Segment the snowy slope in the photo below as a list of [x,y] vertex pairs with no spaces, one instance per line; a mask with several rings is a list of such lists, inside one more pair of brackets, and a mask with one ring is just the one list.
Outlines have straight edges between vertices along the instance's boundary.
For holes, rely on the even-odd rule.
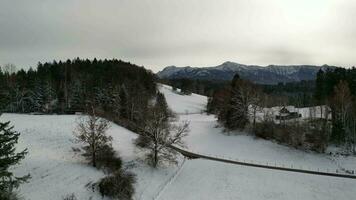
[[[73,138],[72,132],[78,116],[68,115],[32,115],[10,114],[3,114],[0,118],[1,121],[10,121],[17,131],[22,132],[17,146],[18,150],[28,148],[29,153],[20,165],[16,166],[14,170],[16,175],[21,175],[30,173],[32,177],[28,183],[21,185],[19,193],[27,200],[61,200],[63,196],[73,193],[77,196],[79,200],[95,199],[102,199],[99,194],[86,187],[87,183],[94,183],[105,175],[101,171],[97,170],[86,164],[81,156],[76,154],[72,151],[72,147],[80,147],[72,142]],[[143,156],[141,152],[137,152],[132,140],[137,137],[137,135],[119,126],[112,124],[108,132],[113,138],[113,148],[118,151],[123,159],[126,166],[137,175],[137,179],[135,199],[152,199],[160,191],[162,187],[174,174],[178,167],[174,166],[161,167],[159,170],[154,170],[146,165],[143,160]]]
[[75,192],[77,196],[82,199],[87,199],[90,197],[99,198],[97,194],[92,192],[85,187],[86,183],[94,182],[104,176],[103,173],[88,166],[83,164],[81,158],[73,153],[71,148],[76,146],[70,141],[72,132],[74,126],[75,116],[36,116],[12,114],[4,114],[0,117],[1,121],[6,121],[10,120],[15,129],[21,133],[17,149],[22,149],[27,148],[29,153],[19,166],[15,170],[16,175],[31,173],[31,178],[28,183],[22,185],[20,189],[20,194],[26,199],[36,200],[49,199],[61,199],[62,196]]
[[307,152],[275,143],[271,141],[253,137],[253,136],[243,133],[237,131],[228,133],[224,132],[222,128],[218,127],[216,119],[213,115],[197,114],[191,115],[181,115],[179,120],[190,121],[190,126],[191,132],[185,140],[189,150],[200,153],[213,155],[215,156],[250,161],[257,163],[268,164],[278,164],[282,166],[286,166],[296,168],[310,169],[314,170],[333,171],[337,170],[340,171],[344,168],[356,171],[356,157],[350,157],[346,159],[340,158],[338,163],[343,163],[339,166],[334,161],[334,157],[327,154],[323,154],[312,152]]
[[[222,199],[245,199],[249,200],[270,199],[278,199],[282,200],[289,199],[353,199],[356,194],[354,188],[356,184],[355,180],[319,176],[277,171],[246,167],[198,159],[196,160],[187,160],[180,173],[173,182],[168,185],[162,193],[159,200],[172,199],[205,199],[209,200]],[[284,166],[293,166],[293,168],[300,168],[316,170],[334,170],[343,168],[356,170],[356,157],[350,157],[347,158],[341,157],[334,158],[327,155],[310,152],[306,152],[277,144],[268,140],[258,139],[244,133],[238,132],[225,133],[222,128],[217,127],[217,122],[215,116],[203,114],[189,114],[187,115],[179,115],[180,120],[184,121],[186,120],[190,121],[190,133],[185,139],[188,149],[194,152],[211,155],[219,157],[243,160],[250,162],[274,165],[275,163]],[[170,98],[177,95],[170,90],[164,89],[163,91],[166,96],[169,107],[173,110],[182,109],[180,102],[191,102],[193,105],[188,106],[187,109],[193,107],[200,103],[193,100],[189,100],[190,96],[181,96],[179,101],[174,100],[178,98]]]
[[276,171],[265,169],[258,169],[204,160],[193,160],[187,161],[180,174],[165,190],[158,200],[195,200],[199,199],[210,200],[300,200],[348,200],[355,199],[356,192],[355,189],[356,184],[354,180],[337,178],[314,176]]
[[[158,199],[162,200],[199,199],[244,199],[248,200],[271,199],[283,200],[296,199],[340,199],[351,200],[356,196],[356,180],[302,174],[247,167],[199,159],[182,162],[177,166],[166,166],[156,170],[149,167],[143,162],[143,153],[136,149],[133,142],[137,135],[113,123],[108,133],[114,138],[113,143],[114,149],[119,152],[124,161],[124,165],[137,175],[136,193],[134,199]],[[17,175],[31,173],[32,179],[20,187],[20,192],[26,200],[61,200],[64,195],[74,192],[79,200],[94,199],[102,199],[98,194],[85,186],[89,183],[94,182],[104,176],[102,172],[87,165],[80,156],[72,152],[72,147],[79,147],[72,142],[73,137],[72,132],[78,116],[68,115],[34,115],[4,114],[0,117],[1,121],[11,121],[17,131],[21,132],[18,149],[28,148],[29,154],[14,170]],[[185,140],[188,148],[196,152],[224,157],[237,158],[241,160],[250,160],[266,163],[292,164],[296,167],[328,169],[356,169],[356,157],[330,157],[324,154],[310,153],[283,146],[267,140],[257,139],[252,136],[238,132],[224,133],[222,128],[216,128],[217,122],[213,115],[200,114],[205,108],[207,98],[199,95],[180,95],[173,92],[169,86],[160,85],[159,89],[165,95],[170,108],[175,112],[180,113],[179,120],[189,120],[191,132]]]
[[205,110],[206,110],[207,98],[206,96],[199,95],[194,93],[190,95],[181,95],[172,91],[172,87],[170,86],[158,84],[158,88],[165,96],[166,100],[170,107],[173,112],[180,114],[196,113],[200,113]]
[[[340,159],[336,159],[343,165],[338,166],[334,158],[326,154],[320,154],[312,152],[309,153],[272,142],[268,140],[260,139],[237,131],[229,133],[224,132],[222,128],[217,127],[218,123],[214,115],[200,114],[204,108],[207,100],[204,96],[193,94],[189,96],[177,94],[171,90],[170,86],[162,85],[159,90],[165,95],[168,104],[171,109],[178,113],[182,113],[185,115],[179,115],[180,121],[190,121],[190,133],[185,139],[188,149],[195,152],[206,154],[262,163],[277,164],[299,168],[328,171],[327,170],[333,171],[338,170],[339,171],[343,168],[356,171],[356,158]],[[309,115],[309,108],[301,108],[297,111],[302,113],[303,119]],[[276,113],[282,108],[278,107],[273,107]],[[185,110],[189,113],[195,113],[186,115],[186,112],[181,112]]]

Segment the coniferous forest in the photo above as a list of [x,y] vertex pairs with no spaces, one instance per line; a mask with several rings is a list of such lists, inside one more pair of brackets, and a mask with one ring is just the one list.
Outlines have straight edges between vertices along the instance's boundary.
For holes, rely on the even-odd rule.
[[123,125],[127,126],[131,123],[138,122],[144,113],[148,102],[156,93],[155,77],[153,73],[143,68],[124,61],[114,59],[112,60],[85,60],[77,58],[73,60],[45,63],[39,63],[36,69],[30,69],[26,71],[22,69],[16,72],[8,66],[2,67],[0,74],[0,109],[4,112],[27,113],[43,113],[72,114],[85,111],[86,107],[93,105],[103,113],[106,117],[115,116],[116,120],[121,120]]

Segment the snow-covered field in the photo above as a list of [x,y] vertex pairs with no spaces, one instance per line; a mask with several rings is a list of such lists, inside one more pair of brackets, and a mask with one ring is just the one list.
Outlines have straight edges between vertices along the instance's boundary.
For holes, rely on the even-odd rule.
[[[11,121],[11,124],[15,126],[15,130],[21,133],[20,139],[17,148],[20,150],[27,148],[29,153],[19,166],[13,170],[17,176],[30,173],[31,178],[28,183],[21,185],[19,194],[27,200],[61,200],[65,195],[73,193],[77,196],[79,200],[98,199],[102,199],[98,192],[94,192],[86,185],[97,181],[104,176],[104,173],[87,165],[81,156],[76,154],[71,147],[79,147],[79,144],[73,143],[73,136],[72,132],[75,126],[78,116],[70,115],[33,115],[11,114],[4,114],[0,116],[0,121]],[[119,152],[125,163],[137,176],[136,192],[135,199],[151,199],[160,191],[162,187],[174,174],[177,170],[178,166],[161,167],[158,171],[147,166],[142,159],[142,153],[136,150],[132,141],[137,135],[122,127],[112,124],[108,132],[113,138],[113,148]]]
[[337,169],[340,173],[343,168],[356,171],[356,157],[351,157],[347,158],[341,157],[337,157],[338,163],[335,162],[335,157],[327,154],[323,154],[312,152],[307,153],[297,149],[275,143],[275,142],[254,137],[245,133],[237,132],[224,133],[223,128],[216,127],[217,123],[216,119],[213,115],[199,114],[193,114],[191,115],[180,115],[180,120],[190,121],[190,127],[191,131],[186,140],[187,145],[189,150],[199,153],[211,155],[220,157],[243,160],[256,163],[274,165],[276,164],[280,166],[316,170],[331,171],[335,172]]
[[165,190],[159,198],[161,200],[182,200],[180,199],[189,200],[203,199],[206,200],[234,200],[238,199],[245,200],[307,200],[311,199],[320,200],[348,200],[355,199],[356,190],[355,192],[356,181],[355,180],[317,176],[284,172],[265,169],[258,169],[198,159],[186,162],[180,174]]
[[158,87],[161,93],[165,95],[167,102],[169,105],[172,111],[178,114],[185,114],[200,113],[206,109],[207,99],[207,97],[201,95],[195,94],[194,93],[190,95],[181,95],[177,93],[172,91],[172,87],[171,86],[163,85],[159,84]]
[[[356,193],[356,180],[312,175],[247,167],[199,159],[185,161],[177,166],[168,166],[155,170],[147,166],[142,160],[142,153],[136,150],[132,142],[137,135],[119,126],[113,124],[108,133],[114,137],[113,144],[115,149],[119,152],[125,163],[137,176],[135,199],[158,199],[162,200],[203,199],[211,200],[224,199],[244,199],[248,200],[271,199],[343,199],[348,200],[355,199]],[[81,157],[72,151],[72,147],[78,146],[71,141],[73,137],[72,132],[77,116],[64,115],[58,116],[41,116],[10,114],[4,114],[0,117],[1,121],[11,121],[17,131],[22,132],[18,146],[18,149],[28,148],[29,154],[21,164],[13,170],[19,175],[31,173],[32,178],[29,182],[21,186],[20,193],[28,200],[45,200],[50,199],[59,200],[63,196],[70,193],[75,193],[79,200],[94,199],[102,199],[99,194],[86,187],[88,183],[96,181],[105,175],[102,172],[92,168],[84,163]],[[252,136],[238,132],[224,133],[221,128],[216,127],[217,123],[214,116],[200,113],[205,107],[208,98],[198,95],[180,95],[171,91],[170,86],[160,86],[160,90],[166,97],[168,104],[174,112],[180,113],[179,120],[190,120],[190,132],[186,140],[187,148],[200,153],[264,163],[272,164],[276,163],[298,167],[317,169],[356,169],[356,157],[331,157],[325,154],[309,153],[283,146],[267,140],[257,139]]]
[[[345,179],[278,171],[240,166],[212,161],[198,159],[196,160],[188,160],[183,167],[179,175],[161,194],[160,200],[171,199],[205,199],[209,200],[222,199],[246,199],[250,200],[269,199],[354,199],[356,195],[356,180]],[[325,154],[320,154],[312,152],[306,152],[278,144],[267,140],[259,139],[241,132],[235,132],[225,133],[222,128],[217,127],[217,122],[214,115],[198,114],[190,114],[186,115],[182,114],[178,118],[183,121],[187,120],[190,121],[190,132],[188,136],[185,140],[187,144],[188,149],[198,153],[212,155],[220,157],[251,161],[271,165],[278,164],[286,167],[291,165],[295,168],[300,168],[316,170],[334,170],[343,168],[356,170],[356,157],[332,157]],[[182,98],[189,98],[189,96],[182,96],[181,99],[174,98],[175,94],[170,92],[166,86],[163,92],[166,96],[167,101],[172,110],[176,111],[176,105],[179,105],[181,101],[188,102]],[[206,102],[207,99],[191,99],[190,101],[200,107],[202,101]],[[309,109],[305,108],[302,115],[308,115]]]

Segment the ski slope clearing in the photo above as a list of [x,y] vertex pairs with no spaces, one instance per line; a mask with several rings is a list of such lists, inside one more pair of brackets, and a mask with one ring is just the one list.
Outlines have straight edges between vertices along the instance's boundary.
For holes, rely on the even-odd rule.
[[[14,170],[15,174],[19,176],[30,173],[32,178],[26,183],[20,186],[19,194],[26,200],[61,200],[65,195],[74,193],[79,200],[98,199],[102,199],[101,195],[86,185],[94,183],[104,176],[103,172],[92,167],[86,164],[82,157],[73,151],[72,147],[78,148],[79,144],[73,143],[73,136],[72,132],[75,126],[78,116],[70,115],[32,115],[10,114],[3,114],[0,117],[0,121],[11,121],[11,124],[15,126],[15,130],[21,133],[17,149],[20,150],[27,148],[29,153],[20,165],[16,166]],[[135,199],[153,199],[174,174],[178,170],[178,166],[172,166],[162,167],[157,171],[144,164],[142,152],[137,152],[132,140],[138,135],[112,123],[108,132],[113,138],[113,148],[118,151],[123,159],[124,165],[137,175],[137,179]]]
[[[246,167],[211,161],[198,159],[196,160],[188,160],[183,167],[180,174],[165,190],[160,197],[161,200],[168,199],[244,199],[252,200],[265,199],[352,199],[356,196],[356,191],[352,188],[356,187],[356,181],[347,179],[319,176]],[[333,157],[329,155],[299,150],[270,141],[256,138],[245,133],[236,131],[230,132],[224,132],[223,128],[219,127],[216,119],[214,115],[199,114],[180,114],[178,118],[182,121],[190,120],[190,133],[185,139],[187,145],[187,149],[197,153],[224,158],[236,159],[243,161],[263,164],[276,165],[287,167],[300,168],[312,170],[325,170],[343,172],[343,169],[349,169],[356,170],[356,157]],[[175,94],[165,87],[164,92],[169,106],[173,111],[177,105],[181,109],[180,103],[171,98]],[[193,105],[187,107],[187,111],[193,111],[189,109],[201,104],[192,100],[187,100],[191,97],[186,95],[181,97],[181,102],[191,102]]]
[[179,94],[179,92],[174,92],[172,91],[172,87],[166,85],[158,84],[158,88],[160,92],[164,94],[167,102],[169,104],[172,111],[178,114],[185,114],[200,113],[206,110],[207,98],[206,96],[198,95],[199,94],[183,95]]

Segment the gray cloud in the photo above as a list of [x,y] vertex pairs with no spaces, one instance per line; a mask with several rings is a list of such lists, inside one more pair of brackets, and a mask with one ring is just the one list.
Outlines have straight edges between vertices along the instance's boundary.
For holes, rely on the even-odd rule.
[[352,21],[356,16],[356,1],[344,0],[272,0],[268,1],[262,0],[178,0],[174,1],[158,0],[63,0],[59,1],[51,0],[1,0],[0,5],[0,65],[7,63],[12,63],[24,68],[35,65],[39,62],[78,57],[89,58],[115,58],[127,60],[157,71],[163,67],[172,64],[182,66],[190,65],[197,66],[212,66],[228,60],[249,64],[326,64],[338,65],[347,67],[355,65],[354,53],[356,49],[356,27]]

